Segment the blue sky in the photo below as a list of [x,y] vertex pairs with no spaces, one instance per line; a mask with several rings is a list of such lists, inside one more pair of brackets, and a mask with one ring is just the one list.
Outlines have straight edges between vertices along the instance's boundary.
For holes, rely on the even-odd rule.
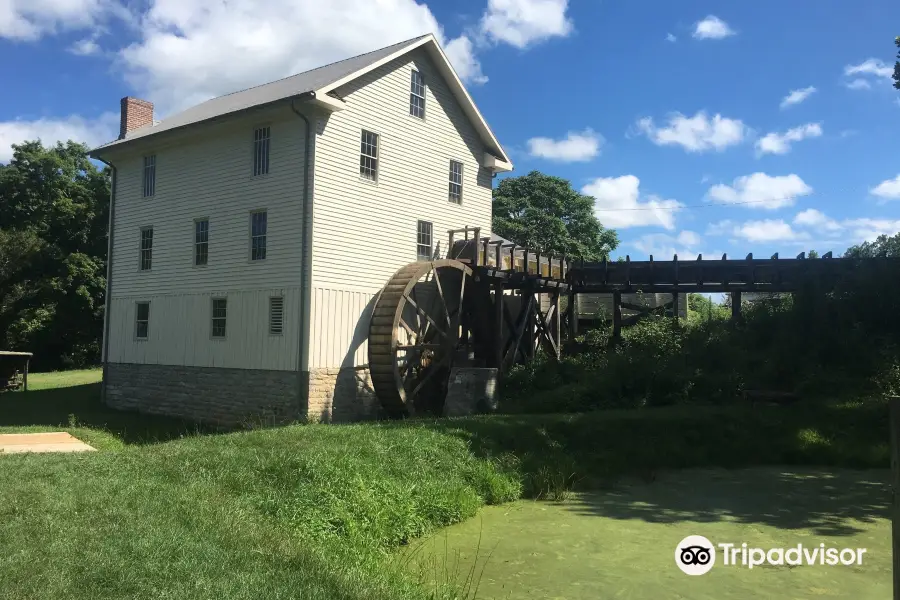
[[900,92],[891,87],[896,35],[900,35],[900,3],[889,0],[860,0],[851,4],[810,0],[737,2],[588,0],[476,0],[416,2],[412,0],[267,0],[157,0],[122,3],[112,0],[13,0],[0,5],[0,136],[0,161],[9,160],[9,144],[38,136],[46,142],[72,137],[93,145],[113,138],[118,127],[118,98],[131,94],[154,101],[161,117],[216,95],[268,81],[430,31],[436,33],[481,110],[515,162],[517,175],[534,169],[568,178],[577,189],[596,197],[597,217],[620,233],[619,254],[657,258],[734,255],[793,255],[808,249],[843,251],[847,246],[900,228]]

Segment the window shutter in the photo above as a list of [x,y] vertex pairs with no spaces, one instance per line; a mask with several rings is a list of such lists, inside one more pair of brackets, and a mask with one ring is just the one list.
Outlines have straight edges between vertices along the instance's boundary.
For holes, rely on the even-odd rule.
[[270,297],[269,310],[269,332],[273,335],[279,335],[283,333],[284,311],[284,301],[283,297]]

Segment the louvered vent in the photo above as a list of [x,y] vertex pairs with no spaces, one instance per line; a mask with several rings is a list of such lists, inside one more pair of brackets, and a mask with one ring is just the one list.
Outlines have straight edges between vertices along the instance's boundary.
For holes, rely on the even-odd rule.
[[270,297],[269,310],[269,332],[273,335],[280,335],[283,333],[284,313],[284,301],[283,297]]

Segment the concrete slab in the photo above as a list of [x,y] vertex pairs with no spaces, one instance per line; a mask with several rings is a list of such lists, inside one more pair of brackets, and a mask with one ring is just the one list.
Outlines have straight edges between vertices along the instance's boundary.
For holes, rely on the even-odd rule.
[[0,454],[9,453],[48,452],[72,452],[95,451],[95,449],[65,432],[54,432],[50,433],[16,434],[0,434]]

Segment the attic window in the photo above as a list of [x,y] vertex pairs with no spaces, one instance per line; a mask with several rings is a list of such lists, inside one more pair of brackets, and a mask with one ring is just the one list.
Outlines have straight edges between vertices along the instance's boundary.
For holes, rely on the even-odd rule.
[[425,79],[424,75],[414,68],[411,73],[410,108],[410,115],[424,119],[425,115]]

